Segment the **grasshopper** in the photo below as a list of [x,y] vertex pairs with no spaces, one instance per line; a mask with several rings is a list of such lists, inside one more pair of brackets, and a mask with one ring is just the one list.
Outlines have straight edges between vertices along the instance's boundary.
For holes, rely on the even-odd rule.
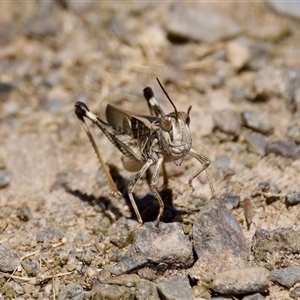
[[191,106],[190,105],[186,112],[179,112],[171,99],[160,82],[157,78],[159,84],[169,101],[173,107],[174,111],[170,113],[166,114],[159,105],[154,96],[153,90],[147,86],[143,91],[152,115],[137,114],[108,104],[106,108],[106,113],[107,123],[89,111],[88,107],[82,102],[75,103],[75,113],[79,119],[84,123],[85,129],[108,178],[111,188],[116,190],[115,186],[92,137],[84,121],[84,117],[89,119],[98,126],[111,142],[123,155],[122,159],[125,170],[137,173],[128,185],[127,189],[128,195],[137,217],[139,224],[143,223],[142,219],[132,194],[137,183],[152,164],[156,166],[150,182],[150,187],[159,203],[159,212],[155,222],[159,222],[164,210],[164,204],[156,187],[160,170],[164,162],[175,162],[176,165],[180,165],[187,154],[189,154],[198,160],[202,166],[189,180],[190,187],[194,190],[192,184],[192,180],[205,170],[206,172],[212,195],[214,195],[214,189],[208,173],[206,169],[210,165],[210,160],[205,156],[192,149],[192,135],[189,127]]

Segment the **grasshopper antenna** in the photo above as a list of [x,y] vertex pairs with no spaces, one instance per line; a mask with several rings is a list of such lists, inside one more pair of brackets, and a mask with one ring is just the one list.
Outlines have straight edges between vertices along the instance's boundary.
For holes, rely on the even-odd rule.
[[112,178],[110,173],[105,163],[99,150],[91,133],[84,119],[85,116],[86,118],[89,111],[89,110],[87,106],[82,102],[78,101],[75,105],[75,113],[78,119],[82,122],[82,126],[84,129],[90,141],[102,168],[108,181],[109,186],[111,190],[115,193],[119,193],[115,183]]
[[176,116],[176,120],[178,116],[178,114],[177,109],[175,105],[164,88],[161,83],[159,79],[156,77],[156,79],[158,82],[161,88],[168,99],[172,105],[174,109]]

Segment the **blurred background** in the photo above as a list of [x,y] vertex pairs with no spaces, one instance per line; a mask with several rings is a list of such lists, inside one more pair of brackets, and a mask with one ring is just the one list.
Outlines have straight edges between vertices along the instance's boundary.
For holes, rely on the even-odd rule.
[[[76,231],[95,236],[106,231],[113,222],[105,217],[106,207],[100,206],[97,212],[78,197],[65,192],[66,182],[72,191],[79,190],[82,194],[91,195],[96,199],[108,194],[107,185],[91,146],[74,113],[74,102],[83,100],[94,113],[104,118],[105,106],[109,103],[137,113],[148,114],[148,108],[143,96],[143,88],[150,85],[166,113],[173,109],[156,82],[158,76],[178,109],[185,111],[192,104],[191,123],[194,149],[208,156],[212,162],[210,170],[217,194],[230,202],[229,208],[236,207],[235,213],[250,241],[257,228],[271,229],[292,226],[299,228],[299,204],[300,138],[300,2],[257,1],[189,2],[165,1],[77,1],[66,0],[42,1],[1,1],[0,7],[0,213],[2,240],[7,240],[18,249],[36,249],[29,238],[42,226],[58,226],[71,236]],[[197,207],[195,198],[189,198],[190,190],[186,181],[198,167],[196,160],[187,157],[181,169],[170,163],[168,169],[175,207]],[[127,181],[133,175],[123,170],[120,154],[96,127],[90,126],[106,162],[117,167]],[[206,200],[211,196],[205,175],[201,174],[195,181],[195,197]],[[29,206],[34,222],[20,225],[19,207]],[[138,196],[145,196],[150,189],[144,181],[137,188]],[[122,215],[131,216],[123,198],[117,204]],[[251,214],[244,215],[244,199],[252,199]],[[291,202],[291,208],[286,208],[286,196],[294,192]],[[252,224],[249,231],[247,225],[249,218]],[[269,200],[266,193],[276,197]],[[24,231],[31,233],[24,238]]]

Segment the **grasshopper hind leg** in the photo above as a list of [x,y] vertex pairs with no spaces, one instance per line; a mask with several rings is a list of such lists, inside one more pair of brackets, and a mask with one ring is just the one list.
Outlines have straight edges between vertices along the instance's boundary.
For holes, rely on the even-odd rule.
[[142,219],[139,211],[133,196],[133,192],[135,187],[137,183],[141,178],[150,166],[154,163],[152,159],[148,159],[146,163],[144,164],[140,170],[131,181],[128,186],[127,189],[128,195],[132,206],[135,212],[139,223],[142,224],[143,224],[143,220]]

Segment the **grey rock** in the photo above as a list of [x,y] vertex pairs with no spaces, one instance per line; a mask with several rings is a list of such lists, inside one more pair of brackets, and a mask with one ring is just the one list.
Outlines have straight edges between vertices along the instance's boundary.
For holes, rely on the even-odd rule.
[[240,132],[241,128],[241,121],[236,111],[235,111],[231,109],[222,109],[224,110],[215,111],[213,114],[213,118],[215,127],[219,129],[221,131],[225,133],[230,134],[234,136],[238,136]]
[[124,259],[120,262],[112,266],[106,268],[105,270],[115,275],[120,275],[124,273],[132,271],[132,270],[144,267],[148,262],[148,258],[142,255],[137,255],[132,257]]
[[26,205],[22,205],[22,206],[18,208],[17,212],[17,216],[20,220],[25,221],[30,221],[28,220],[32,219],[32,213],[30,207]]
[[0,188],[3,188],[10,184],[12,177],[11,171],[10,173],[9,171],[0,169]]
[[193,300],[194,298],[192,293],[192,289],[190,285],[189,281],[187,277],[182,275],[178,275],[174,276],[171,276],[164,279],[157,284],[157,288],[159,292],[163,299],[170,300]]
[[55,243],[62,239],[64,235],[63,234],[59,229],[50,227],[48,228],[42,228],[37,234],[36,238],[37,242],[48,242]]
[[70,283],[61,290],[58,295],[58,299],[61,300],[82,300],[84,297],[84,292],[83,288],[80,284],[76,283]]
[[293,289],[290,294],[291,299],[292,298],[299,299],[300,297],[300,287],[296,287],[298,288]]
[[274,95],[279,96],[287,100],[287,104],[290,109],[293,110],[297,109],[299,112],[300,106],[300,68],[275,68],[270,66],[262,69],[258,72],[255,79],[253,83],[254,92],[253,96],[253,100],[264,100]]
[[230,295],[239,295],[258,292],[266,292],[270,285],[269,276],[270,272],[266,269],[262,267],[249,267],[249,268],[230,270],[220,273],[216,275],[213,281],[212,286],[213,291],[221,294]]
[[161,223],[157,226],[152,222],[144,224],[142,228],[138,232],[135,240],[129,249],[125,256],[127,258],[139,256],[143,256],[148,259],[149,263],[159,264],[162,263],[167,264],[171,268],[185,268],[191,266],[194,262],[192,246],[188,236],[184,234],[182,226],[180,223]]
[[193,243],[195,252],[199,258],[207,254],[212,254],[217,255],[228,251],[237,256],[243,256],[247,258],[249,254],[249,250],[247,246],[246,241],[241,228],[237,220],[225,206],[221,199],[210,199],[204,207],[202,207],[193,225]]
[[166,17],[165,25],[167,33],[170,39],[176,41],[189,40],[208,43],[211,43],[225,39],[238,35],[241,31],[238,25],[233,22],[230,18],[201,3],[193,3],[178,2],[170,4],[170,9]]
[[26,272],[28,276],[36,276],[38,272],[38,265],[36,261],[32,261],[28,259],[26,259],[22,261],[21,264],[23,268]]
[[300,190],[294,190],[290,192],[286,195],[286,203],[289,205],[298,205],[300,202]]
[[300,158],[300,146],[294,143],[295,142],[290,142],[282,140],[278,140],[278,141],[268,143],[266,147],[266,152],[267,154],[272,153],[276,155],[282,156],[288,158],[292,158],[290,159],[296,160]]
[[261,41],[257,42],[252,41],[243,37],[241,37],[226,44],[226,50],[227,58],[232,65],[235,69],[239,70],[245,67],[253,70],[257,70],[264,67],[270,61],[272,54],[272,48],[270,44]]
[[292,267],[288,267],[277,270],[273,270],[271,273],[270,280],[278,283],[285,287],[290,288],[295,284],[299,282],[300,282],[300,267],[296,267],[290,266]]
[[267,117],[261,114],[256,113],[252,111],[243,111],[241,115],[243,123],[243,125],[253,130],[263,134],[268,135],[272,133],[274,129],[273,125],[270,122]]
[[277,13],[289,16],[299,19],[300,19],[300,2],[296,1],[295,2],[289,1],[279,1],[281,2],[274,0],[266,0],[266,3]]
[[4,243],[0,245],[0,271],[3,272],[12,272],[18,265],[20,258],[17,253],[12,250],[9,244],[5,243]]
[[134,289],[125,287],[123,286],[114,285],[104,284],[97,281],[94,281],[92,287],[92,292],[91,292],[93,299],[97,299],[116,300],[134,300]]
[[242,300],[264,300],[265,298],[264,296],[259,293],[255,293],[255,294],[245,296]]
[[188,271],[191,277],[198,279],[207,279],[211,278],[216,274],[229,269],[238,268],[244,268],[249,254],[249,250],[244,236],[238,222],[220,199],[212,199],[203,207],[201,209],[193,225],[193,239],[194,249],[197,255],[198,259],[192,268]]
[[251,249],[254,256],[257,261],[261,261],[270,264],[268,260],[269,254],[270,253],[280,261],[283,259],[285,259],[288,254],[300,254],[300,232],[289,228],[282,228],[277,230],[269,231],[262,229],[256,231],[252,241],[252,245]]
[[140,280],[137,284],[136,286],[135,297],[136,300],[145,300],[143,299],[152,300],[160,300],[159,294],[158,293],[157,288],[155,283],[147,280]]
[[253,133],[249,133],[245,134],[244,139],[248,146],[248,151],[254,153],[259,154],[257,155],[264,156],[266,153],[266,148],[268,144],[266,139],[263,135],[258,133],[252,132]]

